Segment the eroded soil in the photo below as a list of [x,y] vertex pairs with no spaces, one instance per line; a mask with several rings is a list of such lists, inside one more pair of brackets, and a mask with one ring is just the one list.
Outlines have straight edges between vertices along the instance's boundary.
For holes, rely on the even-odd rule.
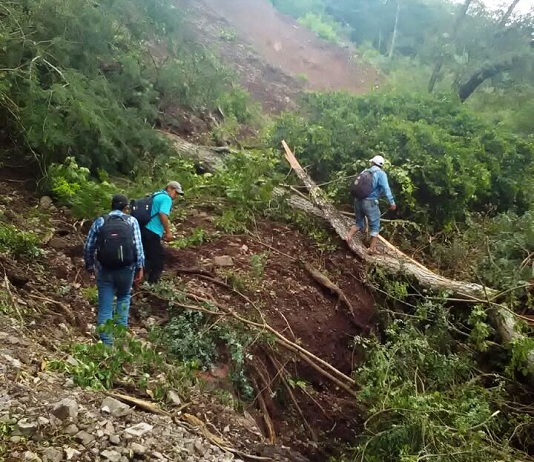
[[[259,219],[253,233],[240,235],[220,233],[213,222],[219,211],[201,205],[185,204],[175,223],[178,236],[186,236],[201,228],[209,239],[201,245],[182,249],[167,248],[167,263],[165,279],[195,294],[234,308],[245,316],[253,310],[259,310],[267,323],[290,339],[350,376],[359,359],[352,345],[354,336],[364,334],[361,325],[371,326],[375,306],[372,297],[360,281],[360,264],[340,240],[335,251],[322,251],[311,238],[286,224]],[[89,223],[75,222],[64,208],[43,209],[31,191],[32,183],[12,172],[4,170],[0,174],[0,207],[6,219],[21,228],[35,231],[41,236],[45,253],[35,264],[0,257],[0,268],[7,278],[14,295],[32,315],[32,322],[24,328],[47,351],[57,351],[61,344],[75,337],[91,341],[96,309],[82,292],[94,283],[83,271],[82,254],[83,242]],[[269,412],[275,427],[277,441],[296,448],[317,460],[323,460],[329,449],[329,440],[352,441],[360,425],[356,402],[303,362],[287,355],[284,366],[291,376],[307,385],[305,391],[295,391],[305,419],[318,435],[317,443],[311,442],[299,416],[288,402],[278,395],[268,400]],[[148,308],[134,297],[131,319],[133,333],[146,336],[146,317],[154,317],[165,323],[167,312],[165,304],[154,302]],[[355,310],[355,316],[332,294],[313,280],[298,261],[310,263],[325,274],[343,290]],[[260,350],[255,352],[252,367],[261,367],[275,388],[277,373],[266,354]],[[213,387],[230,388],[226,375],[227,364],[222,363],[202,378],[213,383]],[[236,277],[242,282],[239,291],[252,301],[253,307],[236,291],[194,274],[198,270],[230,286]],[[233,416],[212,409],[211,419],[221,430]],[[264,429],[262,415],[255,400],[247,409],[256,419],[258,427]],[[222,268],[213,263],[218,256],[231,257],[231,265]],[[194,407],[199,413],[214,408],[210,398]],[[263,261],[261,267],[252,268],[254,259]]]

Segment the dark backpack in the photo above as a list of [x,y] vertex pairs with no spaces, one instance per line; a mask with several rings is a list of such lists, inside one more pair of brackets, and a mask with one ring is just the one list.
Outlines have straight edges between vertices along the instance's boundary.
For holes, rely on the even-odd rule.
[[153,215],[151,214],[154,197],[159,194],[161,194],[161,192],[148,195],[140,199],[130,201],[130,214],[138,220],[140,226],[146,226],[152,218],[158,214]]
[[352,178],[349,189],[351,196],[358,199],[365,199],[372,193],[373,189],[373,174],[370,170],[366,169],[358,175],[356,177]]
[[135,261],[134,232],[132,227],[125,217],[118,215],[107,215],[103,217],[104,222],[99,230],[97,240],[97,259],[104,268],[116,269],[132,265]]

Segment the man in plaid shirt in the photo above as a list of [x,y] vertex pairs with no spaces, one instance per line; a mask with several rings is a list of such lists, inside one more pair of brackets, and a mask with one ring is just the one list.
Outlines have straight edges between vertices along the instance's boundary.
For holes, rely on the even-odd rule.
[[[117,194],[112,197],[111,212],[107,215],[96,219],[93,223],[86,240],[84,248],[85,269],[96,277],[98,290],[98,304],[97,325],[100,331],[100,338],[106,345],[112,345],[113,341],[109,326],[112,319],[119,325],[127,328],[131,296],[132,285],[138,283],[142,280],[145,261],[140,229],[138,222],[135,218],[127,214],[129,201],[125,195]],[[117,299],[115,310],[113,305],[115,295]]]

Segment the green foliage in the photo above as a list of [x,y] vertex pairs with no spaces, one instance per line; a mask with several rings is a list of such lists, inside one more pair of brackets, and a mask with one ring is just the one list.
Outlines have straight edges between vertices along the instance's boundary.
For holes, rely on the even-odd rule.
[[216,221],[216,225],[221,229],[227,232],[241,232],[254,223],[256,214],[264,214],[270,200],[274,187],[279,184],[280,176],[275,173],[275,166],[280,162],[271,151],[255,152],[241,152],[230,155],[226,160],[224,169],[213,176],[211,184],[214,193],[225,198],[232,206],[224,209],[221,217]]
[[156,400],[162,400],[169,389],[184,391],[190,386],[191,382],[190,370],[182,365],[173,364],[152,345],[132,338],[120,327],[113,328],[114,347],[109,347],[100,342],[91,344],[81,343],[72,345],[70,349],[71,358],[63,361],[55,361],[50,364],[51,369],[61,370],[71,376],[77,385],[100,390],[113,388],[117,383],[126,383],[135,387],[148,394]]
[[51,163],[62,163],[68,155],[95,173],[100,169],[128,174],[135,170],[140,161],[158,154],[169,155],[171,151],[167,142],[152,129],[154,124],[177,106],[199,112],[214,109],[220,96],[231,90],[233,77],[210,53],[186,40],[183,17],[170,0],[122,0],[101,2],[97,5],[83,0],[29,0],[22,2],[8,0],[3,5],[0,32],[0,44],[7,52],[0,55],[0,124],[7,128],[1,139],[7,144],[15,144],[15,161],[25,160],[37,163],[43,173]]
[[272,133],[272,146],[278,146],[282,138],[294,147],[301,162],[309,167],[310,174],[318,181],[335,181],[328,186],[327,193],[344,201],[348,199],[346,177],[361,170],[375,153],[383,152],[390,163],[386,167],[401,214],[412,221],[438,229],[450,226],[455,220],[463,220],[467,211],[483,211],[492,206],[498,211],[514,209],[523,212],[531,206],[534,195],[534,144],[487,125],[455,101],[442,96],[434,97],[400,94],[376,94],[360,97],[339,93],[329,94],[309,94],[304,98],[302,115],[285,114],[278,120]]
[[321,38],[331,42],[339,44],[341,41],[338,32],[339,27],[335,21],[325,15],[319,15],[308,12],[297,21],[302,25],[312,30]]
[[531,418],[518,424],[524,416],[503,405],[509,398],[503,381],[496,378],[489,380],[479,373],[474,359],[466,349],[456,348],[454,340],[447,328],[448,316],[441,307],[426,305],[416,313],[416,319],[410,322],[396,321],[387,328],[385,344],[371,339],[358,339],[366,355],[366,362],[355,374],[361,387],[360,395],[369,408],[363,432],[354,448],[355,460],[378,461],[414,461],[431,458],[440,462],[493,460],[497,454],[500,460],[511,460],[513,452],[508,442],[522,425],[532,425]]
[[213,368],[218,360],[223,359],[224,355],[228,356],[231,364],[230,377],[245,399],[250,399],[253,395],[253,390],[244,373],[244,367],[248,349],[251,345],[254,338],[240,326],[233,323],[212,317],[202,312],[186,310],[173,316],[169,322],[162,330],[160,340],[174,357],[182,361],[186,362],[194,367],[205,370]]
[[40,247],[40,241],[38,236],[32,232],[19,229],[13,225],[0,222],[0,253],[16,259],[19,258],[25,258],[34,259],[42,255],[43,251]]
[[[489,214],[469,214],[465,227],[446,233],[435,240],[429,250],[429,258],[445,272],[456,278],[463,279],[471,279],[475,276],[485,284],[489,286],[501,289],[520,289],[508,292],[508,300],[512,305],[518,302],[518,297],[526,295],[525,287],[530,279],[534,276],[532,268],[534,251],[534,211],[529,211],[522,215],[511,212],[504,213],[493,216]],[[528,301],[523,297],[522,304],[526,301],[528,306]]]
[[97,286],[88,286],[90,287],[85,287],[82,291],[84,297],[87,301],[93,305],[96,305],[98,302],[98,290]]
[[68,157],[63,164],[52,164],[48,172],[51,192],[60,202],[69,206],[74,217],[80,219],[94,218],[108,212],[110,208],[112,195],[117,192],[116,188],[106,180],[107,175],[103,172],[100,172],[101,176],[100,181],[95,181],[91,179],[89,169],[84,167],[80,167],[72,157]]
[[192,232],[188,237],[178,238],[171,242],[169,246],[180,249],[195,246],[199,246],[211,240],[209,236],[203,228],[197,227]]

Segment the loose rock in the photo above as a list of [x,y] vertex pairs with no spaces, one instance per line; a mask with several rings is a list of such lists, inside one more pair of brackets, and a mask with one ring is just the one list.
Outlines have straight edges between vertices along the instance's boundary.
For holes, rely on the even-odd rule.
[[53,405],[52,414],[57,418],[63,421],[69,420],[74,421],[76,420],[79,412],[78,403],[73,399],[67,398]]
[[234,266],[233,258],[227,255],[223,255],[225,256],[218,256],[214,257],[213,262],[214,265],[220,267],[229,267]]
[[151,431],[152,431],[153,427],[153,426],[144,422],[142,422],[126,429],[125,432],[133,436],[141,437],[142,436]]
[[101,408],[102,412],[106,412],[110,414],[115,417],[122,417],[127,415],[131,413],[132,411],[131,407],[111,397],[107,397],[103,400]]
[[63,459],[63,451],[60,450],[56,448],[50,447],[52,448],[46,448],[43,452],[43,458],[44,462],[61,462]]

